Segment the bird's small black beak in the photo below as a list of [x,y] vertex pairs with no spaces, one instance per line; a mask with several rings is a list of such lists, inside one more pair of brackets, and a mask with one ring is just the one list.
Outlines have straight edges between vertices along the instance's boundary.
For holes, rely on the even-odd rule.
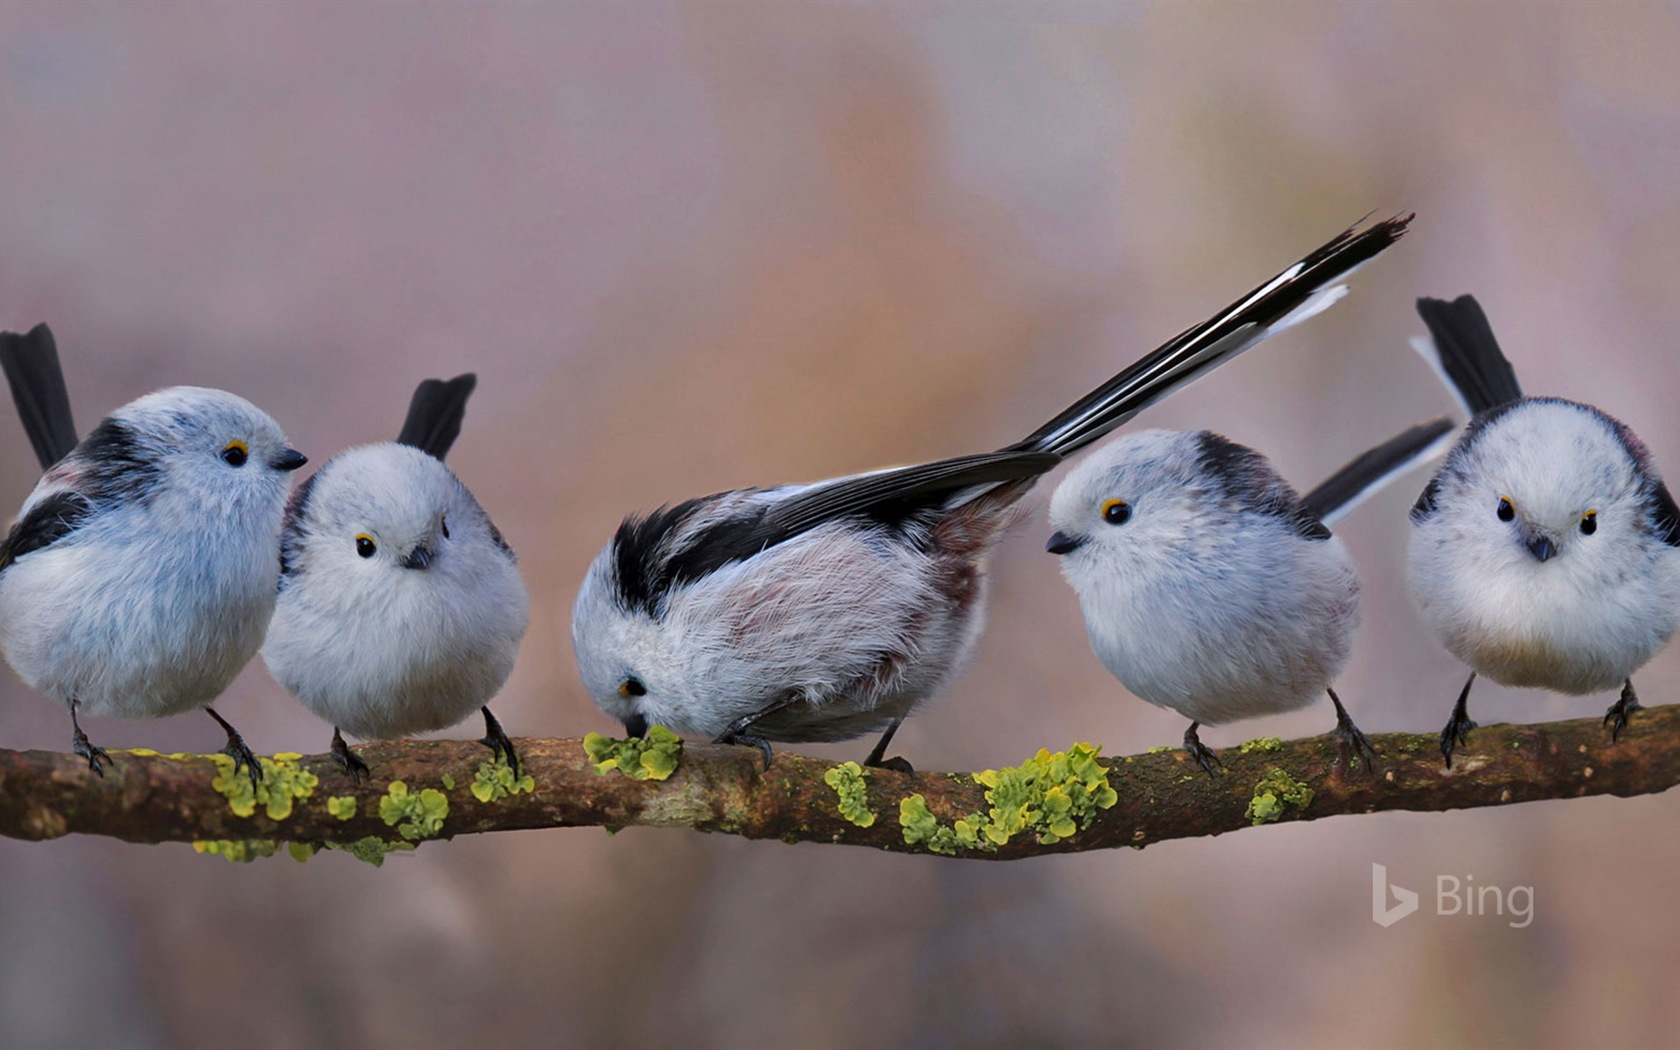
[[649,727],[647,720],[644,716],[637,714],[623,719],[623,725],[628,738],[644,738]]
[[1556,547],[1552,540],[1544,535],[1537,535],[1527,541],[1526,546],[1533,556],[1542,563],[1550,559],[1556,552]]
[[271,462],[271,467],[277,471],[286,472],[291,472],[305,465],[308,461],[306,456],[294,449],[287,448]]
[[425,544],[417,544],[410,553],[401,563],[404,568],[413,569],[424,569],[430,566],[433,559],[433,552]]
[[1070,535],[1057,530],[1048,540],[1045,548],[1047,552],[1057,555],[1064,555],[1077,549],[1086,542],[1086,537]]

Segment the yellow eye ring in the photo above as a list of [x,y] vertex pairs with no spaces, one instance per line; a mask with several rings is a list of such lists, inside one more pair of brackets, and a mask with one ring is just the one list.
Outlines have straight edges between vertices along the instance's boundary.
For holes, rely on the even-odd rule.
[[365,559],[372,557],[377,550],[377,542],[365,532],[355,538],[356,549],[359,556]]
[[1113,525],[1121,525],[1128,521],[1131,515],[1131,509],[1125,500],[1117,499],[1111,499],[1104,502],[1102,509],[1102,516],[1104,521]]
[[224,462],[233,467],[240,467],[245,463],[248,457],[248,445],[242,440],[234,439],[225,446],[220,455]]
[[1514,505],[1510,499],[1506,497],[1501,497],[1496,508],[1496,514],[1499,520],[1508,522],[1514,519],[1515,515]]
[[1596,510],[1589,510],[1582,515],[1579,527],[1583,535],[1593,535],[1596,531],[1597,524],[1596,522],[1597,514]]

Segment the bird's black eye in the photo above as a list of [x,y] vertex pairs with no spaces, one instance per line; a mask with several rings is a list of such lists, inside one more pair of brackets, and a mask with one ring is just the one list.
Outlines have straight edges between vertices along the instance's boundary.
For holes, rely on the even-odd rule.
[[1580,530],[1583,535],[1593,535],[1596,531],[1596,511],[1589,510],[1582,517],[1580,523]]
[[372,557],[377,549],[377,544],[368,534],[359,534],[355,539],[357,554],[364,559]]
[[1500,520],[1510,522],[1515,516],[1514,506],[1508,498],[1502,497],[1499,501],[1497,508],[1497,515]]
[[624,680],[619,689],[621,696],[626,698],[646,696],[647,687],[637,678],[633,676]]
[[450,538],[450,532],[447,523],[447,515],[440,516],[440,526],[441,534],[444,539]]
[[227,444],[220,455],[224,462],[233,467],[241,467],[248,459],[248,446],[244,441],[236,439]]
[[1105,522],[1114,525],[1120,525],[1126,523],[1131,516],[1131,509],[1125,501],[1117,499],[1112,499],[1105,502],[1102,509],[1102,515]]

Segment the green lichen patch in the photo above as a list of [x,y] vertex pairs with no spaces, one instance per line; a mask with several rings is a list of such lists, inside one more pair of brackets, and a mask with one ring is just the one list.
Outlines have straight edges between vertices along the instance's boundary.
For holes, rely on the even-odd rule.
[[925,844],[930,852],[954,856],[958,845],[954,829],[941,826],[928,807],[924,796],[918,793],[902,800],[900,804],[900,823],[904,840],[908,846]]
[[290,855],[296,862],[303,863],[324,847],[320,844],[314,843],[288,842],[287,848]]
[[1158,754],[1172,752],[1180,749],[1175,747],[1162,745],[1163,746],[1153,746],[1146,749],[1146,754]]
[[358,802],[354,796],[336,796],[327,798],[326,806],[330,815],[341,821],[347,821],[354,817],[358,810]]
[[1000,846],[1020,831],[1036,831],[1039,843],[1050,844],[1072,836],[1091,822],[1097,810],[1112,807],[1119,797],[1109,784],[1106,769],[1097,759],[1101,748],[1078,742],[1067,751],[1052,754],[1045,748],[1019,767],[975,774],[975,780],[989,788],[985,796],[991,805],[989,824],[981,831],[988,840]]
[[359,860],[377,867],[381,867],[387,854],[395,852],[404,852],[416,849],[415,843],[400,841],[388,841],[372,835],[350,843],[324,843],[324,848],[345,853]]
[[[490,803],[511,795],[534,792],[535,782],[533,777],[528,774],[516,777],[505,756],[498,753],[494,758],[481,762],[469,791],[482,803]],[[452,783],[445,787],[454,787]]]
[[1246,741],[1239,745],[1239,752],[1243,754],[1273,752],[1282,749],[1283,741],[1277,737],[1265,737]]
[[272,856],[278,849],[279,843],[273,840],[232,840],[196,841],[192,843],[194,851],[201,854],[218,855],[233,863],[249,863],[257,858]]
[[1311,802],[1315,792],[1305,783],[1297,780],[1281,769],[1272,767],[1258,783],[1245,813],[1254,827],[1279,820],[1291,806],[1304,810]]
[[588,733],[584,739],[584,749],[600,775],[616,769],[628,776],[643,780],[666,780],[677,768],[682,748],[681,738],[663,726],[655,725],[640,739],[615,740],[596,733]]
[[925,844],[934,852],[955,852],[957,847],[993,852],[1017,834],[1031,831],[1040,844],[1054,844],[1090,826],[1098,810],[1113,807],[1119,798],[1109,783],[1107,767],[1099,762],[1100,748],[1079,742],[1065,752],[1051,753],[1045,748],[1019,767],[973,773],[974,780],[986,787],[987,812],[968,815],[947,828],[941,827],[919,794],[901,802],[900,822],[907,844]]
[[824,774],[824,780],[838,795],[838,811],[843,818],[857,826],[865,828],[872,827],[878,816],[869,807],[865,772],[856,761],[848,761],[832,768]]
[[448,798],[442,792],[430,787],[411,794],[405,782],[399,780],[391,783],[386,796],[380,800],[379,810],[381,819],[389,826],[393,826],[404,839],[411,841],[434,837],[441,831],[449,810]]
[[[440,779],[445,791],[453,791],[457,785],[455,780],[452,775],[445,773],[441,775]],[[497,757],[500,758],[499,754]]]
[[269,819],[277,821],[289,818],[293,811],[295,801],[310,798],[319,782],[318,777],[299,765],[302,754],[286,752],[269,757],[259,757],[262,774],[262,784],[252,787],[248,769],[236,769],[233,757],[218,753],[207,756],[217,767],[218,773],[211,786],[229,799],[230,810],[239,817],[251,817],[259,805],[263,806]]

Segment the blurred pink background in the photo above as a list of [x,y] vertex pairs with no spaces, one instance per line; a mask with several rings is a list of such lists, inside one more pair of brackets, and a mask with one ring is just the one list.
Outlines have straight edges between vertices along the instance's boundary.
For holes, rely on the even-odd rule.
[[[480,385],[452,461],[518,550],[534,597],[532,634],[496,710],[516,737],[612,730],[577,684],[567,634],[570,604],[588,562],[624,513],[728,487],[805,479],[994,447],[1019,436],[1114,371],[1368,212],[1418,211],[1413,234],[1359,276],[1347,301],[1145,414],[1142,425],[1213,428],[1263,449],[1303,489],[1355,452],[1449,405],[1409,349],[1415,295],[1479,294],[1529,390],[1593,401],[1624,419],[1680,475],[1675,334],[1680,328],[1680,18],[1674,5],[700,4],[409,5],[0,5],[0,328],[55,327],[82,425],[162,384],[220,385],[262,403],[317,464],[346,445],[392,437],[417,379],[476,369]],[[340,855],[235,866],[180,846],[140,847],[89,839],[0,845],[0,1043],[16,1046],[1045,1046],[1674,1044],[1680,1025],[1679,793],[1442,814],[1341,818],[1127,851],[992,866],[646,830],[521,833],[430,844],[377,870]],[[1183,720],[1128,697],[1089,652],[1074,599],[1041,549],[1050,482],[997,557],[991,623],[977,666],[898,738],[919,768],[986,769],[1087,739],[1118,755],[1179,741]],[[1340,529],[1365,574],[1364,629],[1341,692],[1366,730],[1438,731],[1465,673],[1420,627],[1400,575],[1415,475],[1366,505]],[[1534,890],[1534,922],[1421,913],[1385,930],[1370,921],[1371,863],[1426,895],[1440,873]],[[259,750],[323,751],[330,735],[257,662],[218,705]],[[68,719],[6,674],[0,683],[0,744],[64,750]],[[1596,715],[1613,697],[1561,698],[1479,684],[1471,712],[1483,723]],[[107,746],[212,750],[220,734],[198,715],[154,723],[91,722]],[[39,473],[7,406],[0,421],[0,501],[19,504]],[[1202,734],[1211,744],[1325,732],[1332,716],[1323,708]],[[1647,703],[1680,700],[1680,650],[1670,649],[1637,677]],[[822,752],[861,758],[863,741]]]

